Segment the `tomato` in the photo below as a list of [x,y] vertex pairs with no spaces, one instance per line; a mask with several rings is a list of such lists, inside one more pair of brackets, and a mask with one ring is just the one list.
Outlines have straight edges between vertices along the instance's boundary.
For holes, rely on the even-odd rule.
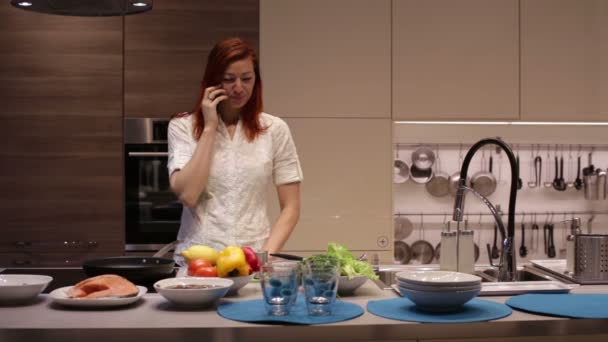
[[193,275],[196,270],[202,267],[207,267],[212,266],[211,262],[205,259],[201,258],[199,258],[192,260],[188,265],[188,274]]
[[217,277],[218,275],[216,267],[212,266],[204,266],[196,269],[192,275],[198,277]]

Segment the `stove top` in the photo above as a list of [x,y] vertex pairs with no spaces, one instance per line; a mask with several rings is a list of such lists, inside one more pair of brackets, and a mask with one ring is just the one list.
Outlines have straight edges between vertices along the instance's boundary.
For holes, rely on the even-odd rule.
[[[0,274],[28,274],[45,275],[53,277],[53,280],[42,293],[49,293],[55,289],[67,286],[71,286],[89,277],[85,273],[83,269],[79,267],[64,267],[60,268],[10,268],[4,269],[0,268]],[[147,283],[140,283],[134,284],[147,287],[148,292],[155,293],[153,285],[155,281]],[[175,277],[175,271],[171,276],[171,277]]]

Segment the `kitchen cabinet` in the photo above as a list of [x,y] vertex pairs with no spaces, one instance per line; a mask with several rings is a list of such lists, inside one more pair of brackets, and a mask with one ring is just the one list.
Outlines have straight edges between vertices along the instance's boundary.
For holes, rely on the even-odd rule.
[[608,121],[608,2],[604,0],[521,0],[521,120],[536,121]]
[[[122,172],[122,17],[84,18],[48,15],[14,9],[8,1],[0,4],[0,18],[3,28],[0,32],[0,134],[3,138],[3,147],[0,153],[0,216],[2,220],[2,233],[0,237],[0,266],[14,258],[3,253],[22,253],[26,248],[32,260],[42,257],[42,253],[64,253],[63,241],[97,241],[96,251],[117,255],[124,249],[123,232]],[[64,256],[55,258],[60,266]],[[21,241],[32,246],[20,246]]]
[[318,118],[390,118],[390,80],[391,76],[390,59],[391,44],[390,37],[390,0],[334,0],[330,1],[318,0],[307,1],[295,0],[260,0],[260,42],[261,66],[264,83],[265,111],[283,117]]
[[[292,132],[303,171],[304,179],[301,185],[301,214],[299,222],[284,249],[295,254],[304,251],[320,252],[326,250],[328,242],[337,242],[346,244],[351,250],[378,253],[381,261],[392,261],[392,182],[391,151],[385,147],[391,144],[391,119],[330,119],[286,118]],[[273,198],[269,199],[271,223],[277,216],[279,211],[276,190],[272,189]]]
[[462,0],[458,1],[444,0],[393,0],[392,21],[392,119],[397,120],[515,120],[519,118],[519,62],[518,0]]
[[240,0],[228,1],[194,0],[179,1],[165,0],[155,0],[153,10],[144,14],[125,16],[124,38],[125,74],[125,117],[146,117],[169,118],[172,114],[192,110],[196,104],[208,54],[216,42],[229,36],[238,36],[246,40],[256,49],[258,45],[259,19],[259,0]]

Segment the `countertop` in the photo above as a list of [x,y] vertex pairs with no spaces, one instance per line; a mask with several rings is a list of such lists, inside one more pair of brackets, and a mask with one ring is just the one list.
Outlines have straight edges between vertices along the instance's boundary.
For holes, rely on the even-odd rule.
[[[278,340],[301,341],[379,340],[411,340],[456,338],[460,339],[475,338],[574,335],[608,335],[608,319],[570,319],[536,315],[514,310],[510,316],[495,321],[458,324],[443,324],[403,322],[377,317],[367,312],[355,319],[334,324],[307,326],[294,326],[251,324],[228,320],[218,315],[214,308],[202,309],[181,309],[170,304],[160,294],[148,293],[140,301],[129,306],[112,309],[79,309],[63,307],[52,303],[47,294],[42,294],[35,302],[20,306],[0,306],[0,341],[84,341],[89,342],[98,341],[111,342],[140,340],[145,341],[184,341],[190,339],[200,341],[239,341]],[[340,299],[358,304],[364,308],[369,300],[398,297],[395,292],[378,288],[373,282],[368,281],[351,296]],[[250,283],[240,291],[238,296],[221,299],[228,301],[248,300],[262,298],[258,283]],[[571,293],[608,293],[608,285],[591,285],[574,288]],[[504,303],[508,297],[482,297],[482,298],[482,299]]]

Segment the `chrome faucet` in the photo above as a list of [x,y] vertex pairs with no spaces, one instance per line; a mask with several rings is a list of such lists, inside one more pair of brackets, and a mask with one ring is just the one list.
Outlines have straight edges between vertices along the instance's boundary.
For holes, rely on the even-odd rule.
[[[487,138],[479,141],[472,146],[467,153],[462,163],[454,207],[453,218],[454,221],[462,222],[464,215],[465,191],[471,192],[481,199],[484,204],[489,208],[493,215],[503,240],[498,271],[498,281],[517,281],[515,243],[514,245],[515,219],[515,208],[517,189],[517,181],[519,177],[519,173],[515,156],[509,146],[499,138]],[[482,147],[489,144],[494,144],[504,150],[509,160],[511,172],[511,181],[509,201],[507,230],[506,231],[499,211],[495,208],[489,200],[471,188],[466,186],[466,182],[469,165],[475,153]],[[490,257],[490,264],[494,266],[492,262]]]

